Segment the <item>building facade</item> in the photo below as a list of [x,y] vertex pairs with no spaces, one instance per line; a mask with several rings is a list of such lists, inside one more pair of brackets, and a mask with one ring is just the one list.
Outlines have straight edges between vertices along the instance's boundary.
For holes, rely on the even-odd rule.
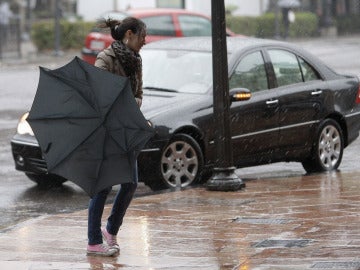
[[[154,8],[159,7],[182,8],[208,15],[211,15],[211,0],[104,0],[100,1],[96,0],[77,0],[77,14],[81,16],[85,20],[93,20],[99,16],[102,13],[112,10],[125,10],[129,8]],[[269,0],[255,0],[251,1],[247,0],[225,0],[225,6],[232,6],[234,9],[233,15],[254,16],[258,16],[267,11]]]

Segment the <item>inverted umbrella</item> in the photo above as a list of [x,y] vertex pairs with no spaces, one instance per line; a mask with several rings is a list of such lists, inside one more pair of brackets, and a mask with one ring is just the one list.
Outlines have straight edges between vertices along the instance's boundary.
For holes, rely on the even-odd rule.
[[40,67],[40,76],[37,91],[27,120],[31,126],[42,150],[49,172],[62,176],[78,185],[91,196],[107,187],[133,181],[136,156],[153,134],[153,130],[148,124],[134,98],[128,78],[119,76],[91,65],[76,57],[72,61],[60,68],[53,70]]

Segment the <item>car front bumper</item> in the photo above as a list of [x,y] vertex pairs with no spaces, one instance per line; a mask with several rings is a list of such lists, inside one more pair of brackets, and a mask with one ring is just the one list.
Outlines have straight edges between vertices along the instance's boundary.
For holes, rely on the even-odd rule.
[[[21,171],[26,173],[37,174],[44,174],[48,173],[47,168],[46,162],[42,154],[42,152],[37,141],[34,136],[28,135],[22,135],[16,134],[11,141],[11,148],[16,170]],[[154,170],[155,166],[159,166],[159,163],[162,149],[167,142],[167,140],[150,141],[140,153],[138,157],[139,181],[142,181],[143,177],[146,177],[150,172]]]
[[28,135],[20,135],[16,134],[11,141],[11,147],[15,165],[16,170],[22,171],[26,173],[42,174],[47,173],[47,166],[42,154],[41,150],[36,140],[32,136]]

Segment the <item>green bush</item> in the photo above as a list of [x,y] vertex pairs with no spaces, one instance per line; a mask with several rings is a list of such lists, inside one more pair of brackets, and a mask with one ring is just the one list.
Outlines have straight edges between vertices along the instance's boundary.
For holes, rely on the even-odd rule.
[[245,35],[250,36],[254,36],[258,27],[257,17],[249,17],[231,16],[227,16],[226,20],[227,26],[231,30],[236,33]]
[[305,12],[297,13],[295,13],[295,18],[296,18],[294,23],[290,24],[290,29],[289,33],[290,37],[313,37],[318,35],[318,28],[319,30],[318,22],[318,18],[315,13]]
[[258,22],[257,27],[255,34],[256,37],[265,38],[271,38],[275,36],[275,15],[272,13],[267,13],[257,18]]
[[[275,17],[275,13],[267,13],[263,15],[256,17],[229,16],[226,18],[227,22],[227,26],[236,33],[241,34],[263,38],[273,38],[276,34]],[[308,12],[296,12],[295,15],[295,22],[290,24],[289,31],[289,37],[295,38],[298,37],[309,37],[318,35],[318,20],[316,15],[312,13]],[[280,13],[278,18],[279,30],[279,34],[284,33],[284,26],[282,22],[281,14]]]
[[[83,46],[85,38],[94,25],[94,23],[79,21],[75,22],[61,21],[60,24],[60,45],[62,50],[75,49],[79,49]],[[48,20],[35,23],[32,26],[31,33],[31,37],[38,50],[41,51],[50,50],[54,48],[55,41],[55,37],[54,20]]]

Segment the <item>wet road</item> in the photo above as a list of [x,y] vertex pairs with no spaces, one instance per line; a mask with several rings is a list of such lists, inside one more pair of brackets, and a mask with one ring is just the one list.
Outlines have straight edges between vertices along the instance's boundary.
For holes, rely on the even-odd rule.
[[[7,68],[1,67],[0,72],[0,177],[0,211],[1,215],[0,224],[0,230],[24,220],[44,214],[65,213],[87,208],[88,198],[86,194],[74,184],[67,182],[63,187],[59,187],[48,190],[42,190],[26,178],[24,174],[14,170],[14,165],[11,154],[9,142],[15,131],[17,121],[21,114],[30,108],[36,89],[38,78],[38,66],[31,65],[29,66],[20,66]],[[297,41],[297,43],[321,58],[333,68],[340,72],[348,72],[360,75],[360,41],[354,39],[336,41],[316,40],[311,42],[305,41]],[[304,175],[304,171],[300,163],[277,163],[277,164],[247,168],[237,170],[238,175],[242,178],[247,179],[274,177],[285,178]],[[360,139],[346,149],[340,169],[341,172],[352,172],[356,174],[359,170],[358,152],[360,151]],[[146,186],[140,185],[136,196],[152,193]],[[58,63],[52,67],[60,66],[62,64]],[[65,63],[68,59],[62,59]]]

